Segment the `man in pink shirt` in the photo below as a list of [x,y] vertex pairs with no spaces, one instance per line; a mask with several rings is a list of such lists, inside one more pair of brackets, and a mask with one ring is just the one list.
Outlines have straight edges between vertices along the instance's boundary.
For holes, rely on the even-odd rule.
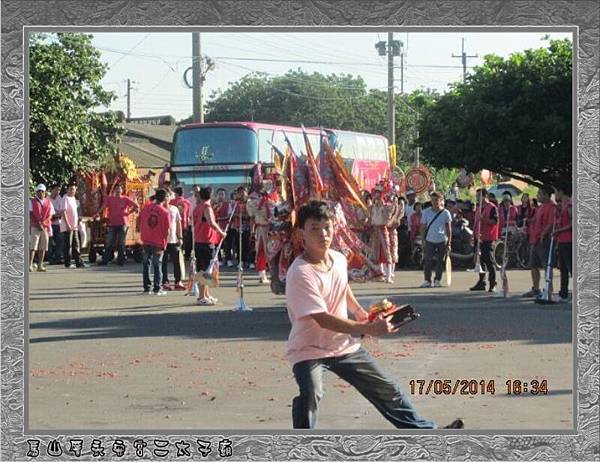
[[551,198],[553,191],[550,187],[543,187],[538,190],[537,199],[540,206],[536,208],[535,212],[530,222],[529,229],[530,257],[530,263],[533,288],[522,296],[524,297],[541,297],[540,284],[540,269],[546,268],[550,246],[552,227],[555,219],[556,207],[555,203]]
[[149,273],[151,263],[153,268],[153,295],[165,295],[167,292],[161,289],[162,272],[162,260],[164,251],[166,247],[170,224],[170,216],[168,211],[163,205],[166,199],[166,192],[163,188],[156,191],[154,202],[144,206],[139,216],[140,224],[140,231],[144,254],[143,259],[143,281],[144,293],[151,294],[150,289],[151,283]]
[[138,204],[128,197],[123,195],[121,185],[116,185],[112,196],[106,197],[102,206],[98,212],[100,216],[104,210],[108,208],[108,226],[105,249],[102,259],[97,265],[105,265],[114,257],[114,248],[116,243],[118,251],[117,263],[122,266],[125,261],[125,239],[128,228],[128,216],[132,211],[137,212],[139,208]]
[[[370,322],[366,313],[354,296],[348,284],[346,259],[343,254],[330,249],[333,235],[333,213],[324,202],[311,201],[300,209],[298,215],[298,225],[304,241],[304,252],[295,259],[288,271],[286,283],[286,299],[288,313],[292,326],[288,342],[288,358],[293,367],[293,372],[299,387],[299,395],[292,400],[293,428],[315,428],[318,415],[319,402],[322,396],[322,369],[329,369],[356,388],[367,399],[374,404],[378,411],[397,428],[437,428],[433,422],[422,418],[413,407],[408,397],[394,380],[387,376],[370,355],[352,335],[381,335],[398,331],[389,319],[381,316]],[[465,425],[458,418],[447,428],[461,428]],[[348,319],[348,310],[352,313],[354,320]]]

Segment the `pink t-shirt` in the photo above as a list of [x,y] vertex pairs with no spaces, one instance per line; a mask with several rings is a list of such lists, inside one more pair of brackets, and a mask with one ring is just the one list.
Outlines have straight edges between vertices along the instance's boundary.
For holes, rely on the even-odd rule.
[[133,209],[136,204],[133,200],[126,196],[116,196],[112,195],[105,198],[104,203],[108,210],[108,221],[110,226],[128,226],[128,216],[131,209]]
[[75,231],[77,228],[79,223],[78,222],[79,219],[77,207],[77,201],[75,197],[71,197],[66,194],[61,199],[60,211],[65,210],[65,217],[61,220],[60,225],[60,231],[63,232],[69,231],[67,229],[67,220],[71,226]]
[[325,312],[341,318],[348,319],[347,301],[346,300],[348,283],[346,258],[337,251],[329,250],[329,254],[333,259],[333,266],[329,271],[325,272],[319,270],[299,256],[294,261],[288,271],[286,281],[286,299],[288,313],[292,326],[288,341],[288,347],[287,356],[292,365],[305,360],[339,356],[357,351],[360,347],[360,343],[349,335],[322,328],[310,315],[316,313]]

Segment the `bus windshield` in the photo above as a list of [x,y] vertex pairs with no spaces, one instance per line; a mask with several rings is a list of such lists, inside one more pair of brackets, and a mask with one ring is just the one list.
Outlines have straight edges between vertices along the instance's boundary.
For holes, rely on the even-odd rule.
[[204,127],[185,129],[178,131],[175,139],[172,165],[222,164],[235,163],[256,163],[258,159],[258,143],[256,133],[250,129],[238,127]]

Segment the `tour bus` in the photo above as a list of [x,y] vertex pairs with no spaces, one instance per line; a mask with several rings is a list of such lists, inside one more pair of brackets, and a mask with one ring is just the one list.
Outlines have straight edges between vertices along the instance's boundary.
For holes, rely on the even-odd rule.
[[[298,155],[305,154],[306,150],[301,128],[252,122],[210,122],[199,124],[190,124],[179,127],[175,132],[171,156],[171,170],[176,182],[181,184],[187,194],[193,185],[210,186],[215,190],[221,186],[229,193],[241,184],[250,185],[252,169],[260,162],[267,168],[273,165],[273,152],[270,143],[274,144],[282,153],[286,151],[285,133],[290,140],[294,150]],[[390,178],[390,170],[387,141],[384,137],[370,134],[323,128],[331,143],[336,141],[348,168],[361,187],[369,190],[384,177]],[[318,155],[320,145],[318,128],[305,128],[314,153]]]

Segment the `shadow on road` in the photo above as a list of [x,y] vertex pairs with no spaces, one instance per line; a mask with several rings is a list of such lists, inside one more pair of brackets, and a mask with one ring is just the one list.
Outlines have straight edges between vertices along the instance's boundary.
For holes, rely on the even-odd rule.
[[[530,300],[518,298],[505,299],[492,297],[488,294],[458,293],[448,293],[429,291],[389,297],[397,304],[411,303],[421,315],[420,319],[403,327],[397,336],[400,341],[409,336],[411,341],[420,341],[444,343],[516,341],[537,344],[572,343],[572,316],[570,305],[554,306],[550,309],[535,304]],[[254,341],[266,340],[285,341],[289,334],[290,324],[284,307],[254,306],[254,312],[242,313],[231,312],[229,307],[218,310],[204,310],[200,307],[169,303],[168,298],[161,300],[164,304],[156,306],[156,298],[147,304],[115,309],[115,316],[94,316],[30,323],[30,343],[39,343],[69,340],[88,340],[118,338],[130,338],[175,337],[197,339],[232,339]],[[359,292],[359,299],[366,307],[370,301],[381,299],[384,293],[363,293]],[[56,335],[36,336],[36,331],[41,329],[61,331]],[[178,312],[168,313],[165,309],[178,309]]]

